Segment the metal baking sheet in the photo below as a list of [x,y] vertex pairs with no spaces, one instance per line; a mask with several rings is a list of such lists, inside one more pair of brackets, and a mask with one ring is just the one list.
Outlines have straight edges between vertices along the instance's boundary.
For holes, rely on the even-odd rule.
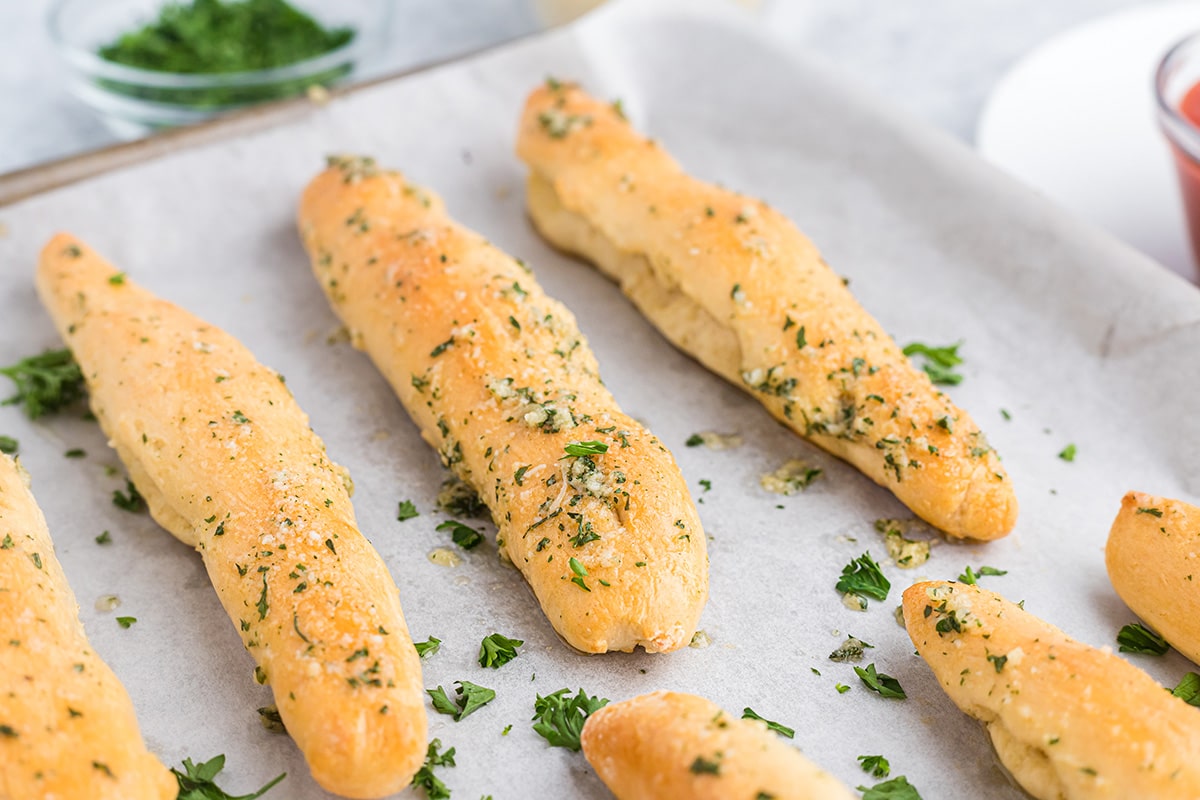
[[[232,332],[286,378],[334,457],[353,472],[359,521],[393,572],[414,638],[442,638],[442,651],[423,664],[427,688],[466,679],[498,690],[497,700],[460,723],[430,712],[431,734],[457,749],[457,767],[438,771],[457,798],[606,797],[606,791],[579,754],[549,747],[529,728],[535,696],[569,686],[617,700],[662,687],[697,692],[738,713],[746,706],[797,729],[795,745],[851,786],[867,782],[854,757],[881,753],[929,799],[962,796],[1021,798],[997,766],[982,728],[952,707],[892,616],[901,590],[919,578],[954,578],[970,563],[1009,570],[982,582],[1093,645],[1111,645],[1120,626],[1134,619],[1107,584],[1102,546],[1122,493],[1132,488],[1196,500],[1200,427],[1190,405],[1199,381],[1187,362],[1200,347],[1200,296],[1193,287],[1003,177],[953,140],[904,117],[819,64],[806,62],[724,3],[616,3],[576,25],[466,61],[359,91],[269,128],[195,146],[0,208],[0,364],[59,344],[31,284],[37,251],[55,229],[75,232],[144,285]],[[712,644],[667,655],[579,655],[557,640],[516,570],[501,563],[491,540],[451,569],[429,562],[428,553],[449,543],[433,503],[445,473],[368,360],[335,335],[337,324],[309,270],[293,224],[298,193],[329,153],[366,152],[443,194],[452,214],[533,266],[545,288],[574,309],[617,399],[671,446],[696,496],[710,541],[711,597],[701,623]],[[991,545],[938,543],[928,564],[907,571],[885,562],[893,595],[861,612],[850,611],[833,588],[843,565],[864,551],[886,554],[873,520],[909,516],[888,492],[778,426],[754,401],[673,350],[597,272],[550,249],[532,231],[523,212],[523,168],[512,153],[517,115],[527,90],[549,75],[581,81],[600,96],[619,97],[637,126],[662,142],[692,173],[770,200],[812,237],[872,314],[901,342],[962,343],[964,382],[947,391],[980,421],[1014,480],[1023,510],[1015,533]],[[131,691],[150,747],[169,764],[227,754],[226,786],[242,794],[284,770],[289,778],[267,797],[323,798],[290,740],[262,729],[255,709],[271,701],[205,577],[199,557],[151,522],[113,507],[110,492],[124,486],[119,466],[95,425],[72,414],[30,423],[14,408],[0,408],[0,433],[17,437],[93,642]],[[826,658],[849,632],[872,643],[869,660],[902,682],[909,699],[888,701],[866,691],[850,667]],[[758,478],[790,458],[808,459],[826,474],[804,493],[785,498],[763,491]],[[480,639],[494,631],[525,640],[518,659],[494,672],[474,663]],[[1175,653],[1161,659],[1130,657],[1171,686],[1189,666]],[[692,432],[741,433],[743,446],[723,451],[684,446]],[[397,502],[414,500],[422,516],[398,523]],[[118,612],[96,611],[95,600],[106,593],[121,597]],[[1078,448],[1073,463],[1057,457],[1070,442]],[[116,614],[138,617],[128,630],[117,627]],[[112,545],[93,542],[109,529]]]

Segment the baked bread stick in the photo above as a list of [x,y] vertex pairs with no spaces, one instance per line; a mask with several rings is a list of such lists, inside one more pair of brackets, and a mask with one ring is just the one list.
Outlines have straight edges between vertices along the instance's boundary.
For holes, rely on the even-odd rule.
[[440,199],[394,172],[377,169],[369,159],[343,157],[311,182],[300,201],[299,227],[316,275],[355,343],[368,353],[444,463],[480,494],[498,527],[498,547],[521,570],[554,628],[572,646],[585,652],[630,651],[639,645],[651,652],[669,652],[690,643],[707,595],[707,541],[677,463],[660,441],[622,411],[600,380],[596,361],[569,311],[544,293],[525,266],[448,217]]
[[1126,494],[1110,531],[1106,549],[1107,571],[1114,589],[1129,608],[1186,657],[1200,665],[1200,589],[1195,580],[1200,574],[1197,545],[1200,535],[1200,508],[1181,501],[1134,492]]
[[175,800],[179,787],[173,775],[145,748],[130,697],[114,673],[90,647],[78,615],[78,607],[55,552],[44,517],[26,485],[27,474],[10,456],[0,454],[0,635],[7,644],[0,649],[0,796],[9,800]]
[[1154,679],[1119,657],[1074,640],[1056,628],[993,593],[971,585],[947,582],[926,582],[912,585],[903,595],[904,616],[908,634],[952,701],[962,710],[984,723],[1001,761],[1026,792],[1041,800],[1117,800],[1134,797],[1161,800],[1194,800],[1200,796],[1200,711],[1164,690]]
[[708,700],[691,694],[658,691],[606,706],[592,714],[583,728],[580,744],[588,761],[618,800],[712,800],[768,798],[775,800],[851,800],[857,796],[758,721],[738,719]]
[[419,660],[404,622],[397,589],[384,564],[357,527],[342,469],[333,463],[279,375],[262,365],[235,338],[139,287],[79,241],[59,234],[44,248],[37,276],[38,293],[85,375],[93,411],[157,521],[181,541],[199,550],[216,592],[257,665],[256,674],[269,683],[285,726],[306,758],[314,779],[329,792],[353,798],[380,798],[403,790],[422,763],[426,745],[426,723]]
[[987,540],[1005,536],[1015,524],[1018,507],[1009,478],[976,423],[916,369],[883,329],[855,300],[841,278],[826,265],[816,248],[789,220],[762,202],[691,178],[656,142],[642,138],[628,124],[619,108],[598,102],[574,86],[553,81],[530,95],[519,126],[518,153],[529,167],[527,205],[536,229],[554,246],[588,260],[612,279],[668,340],[725,379],[754,396],[779,421],[890,490],[915,513],[951,536]]

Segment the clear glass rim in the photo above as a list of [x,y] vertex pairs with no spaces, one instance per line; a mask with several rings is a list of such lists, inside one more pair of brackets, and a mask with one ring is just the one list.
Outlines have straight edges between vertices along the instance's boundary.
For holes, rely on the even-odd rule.
[[1187,58],[1191,49],[1200,46],[1200,33],[1193,33],[1178,41],[1168,49],[1157,65],[1154,76],[1155,100],[1161,124],[1168,139],[1172,144],[1181,149],[1194,159],[1200,160],[1200,128],[1181,113],[1177,104],[1168,97],[1168,84],[1172,77],[1172,70]]
[[105,59],[68,41],[64,31],[66,7],[74,0],[54,0],[47,16],[47,26],[52,42],[63,57],[73,66],[92,76],[128,84],[151,87],[179,89],[202,89],[255,86],[280,83],[304,78],[343,66],[360,53],[366,40],[362,30],[356,30],[350,41],[321,55],[279,67],[251,71],[220,73],[181,73],[147,70],[120,64]]

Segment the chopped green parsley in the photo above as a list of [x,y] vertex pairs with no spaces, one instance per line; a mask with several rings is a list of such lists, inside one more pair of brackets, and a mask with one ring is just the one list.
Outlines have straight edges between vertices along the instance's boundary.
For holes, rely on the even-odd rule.
[[922,367],[934,384],[943,385],[956,385],[962,382],[963,376],[959,373],[954,372],[953,368],[963,363],[963,359],[958,354],[958,348],[962,345],[961,341],[955,344],[943,347],[932,347],[919,342],[913,342],[903,348],[903,354],[907,356],[921,356],[924,361]]
[[564,688],[545,696],[538,695],[535,701],[533,730],[545,739],[550,746],[563,747],[576,752],[580,750],[580,735],[588,717],[608,703],[608,699],[590,696],[581,688],[575,696],[571,696],[569,688]]
[[478,661],[481,667],[488,667],[496,669],[511,661],[517,657],[519,647],[525,643],[521,640],[511,639],[498,633],[493,633],[482,640],[478,656]]
[[1162,636],[1140,623],[1133,623],[1123,626],[1116,637],[1120,652],[1127,652],[1160,656],[1166,654],[1171,647]]

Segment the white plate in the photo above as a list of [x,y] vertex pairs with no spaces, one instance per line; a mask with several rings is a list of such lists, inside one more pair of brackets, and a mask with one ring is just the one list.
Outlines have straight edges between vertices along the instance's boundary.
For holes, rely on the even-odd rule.
[[976,137],[981,154],[1057,202],[1108,231],[1182,275],[1195,277],[1177,181],[1170,153],[1156,122],[1152,76],[1159,59],[1171,45],[1200,27],[1200,2],[1172,2],[1129,9],[1071,30],[1049,40],[1019,62],[995,87],[983,112]]

